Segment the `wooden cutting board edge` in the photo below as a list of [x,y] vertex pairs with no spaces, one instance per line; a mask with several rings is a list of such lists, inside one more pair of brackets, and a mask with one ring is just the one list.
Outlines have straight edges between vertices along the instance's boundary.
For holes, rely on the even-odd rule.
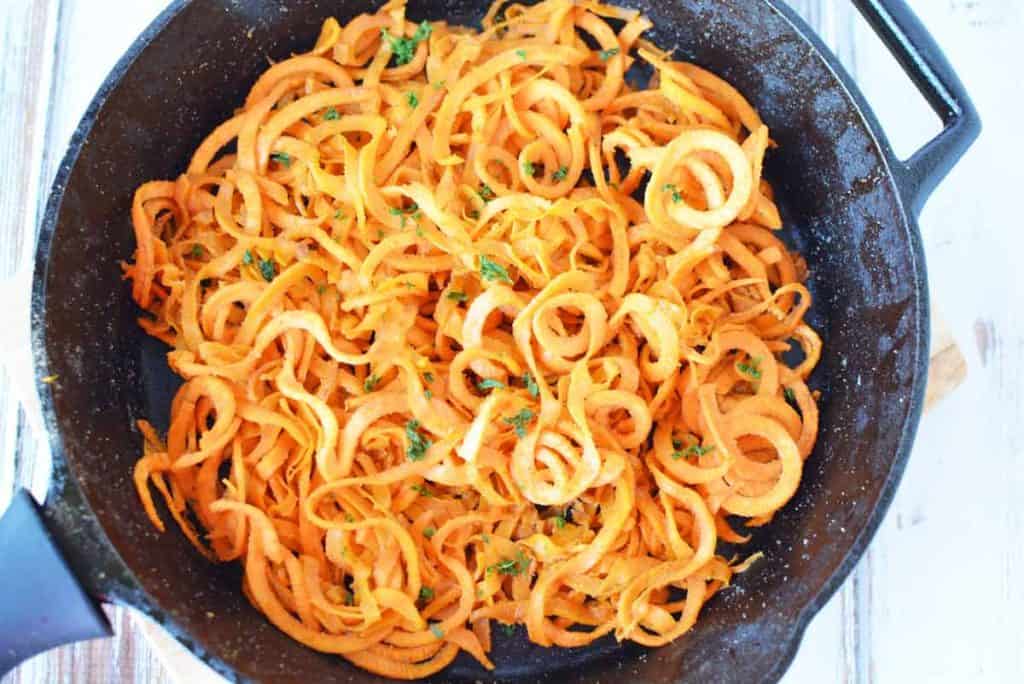
[[[926,413],[938,403],[958,388],[966,379],[968,367],[964,356],[943,319],[933,311],[930,352],[930,364],[924,409]],[[180,684],[227,684],[225,680],[170,636],[166,631],[137,611],[131,611],[136,626],[146,637],[158,658],[163,663],[172,679]]]

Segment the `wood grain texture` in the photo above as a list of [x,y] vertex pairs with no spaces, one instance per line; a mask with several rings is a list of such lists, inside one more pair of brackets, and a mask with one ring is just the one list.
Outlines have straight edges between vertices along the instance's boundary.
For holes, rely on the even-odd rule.
[[[1022,384],[1024,380],[1024,325],[1018,320],[1024,276],[1009,260],[1024,249],[1014,201],[1023,181],[1018,161],[1024,154],[1017,123],[1023,83],[1014,69],[1024,35],[1021,4],[1010,0],[914,0],[910,2],[961,72],[986,119],[987,135],[932,200],[922,219],[933,292],[971,369],[962,390],[938,406],[922,425],[907,474],[883,528],[855,573],[812,623],[785,684],[828,682],[1024,682],[1024,589],[1014,580],[1024,569],[1024,465],[1016,460],[1024,445]],[[27,268],[41,207],[70,135],[99,83],[134,38],[164,6],[163,0],[5,0],[0,3],[0,56],[5,67],[0,75],[0,130],[29,132],[0,138],[0,302],[27,300]],[[862,86],[898,151],[909,153],[939,129],[936,119],[914,94],[906,78],[845,0],[793,0],[791,4],[815,27]],[[23,684],[58,682],[201,682],[187,654],[175,659],[175,643],[127,610],[110,609],[117,638],[60,649],[36,658],[2,681]],[[22,361],[13,372],[0,370],[0,510],[16,485],[28,485],[41,494],[48,474],[46,445],[36,443],[32,412],[20,412],[8,381],[31,367]],[[26,359],[26,315],[12,326],[0,312],[0,359]],[[941,376],[956,381],[964,366],[950,355]],[[173,679],[154,653],[170,661]]]

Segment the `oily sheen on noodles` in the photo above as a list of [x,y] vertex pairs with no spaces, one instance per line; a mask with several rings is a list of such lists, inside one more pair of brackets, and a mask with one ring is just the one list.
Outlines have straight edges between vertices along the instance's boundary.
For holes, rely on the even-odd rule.
[[[577,647],[609,633],[650,646],[667,644],[692,628],[704,603],[747,565],[717,555],[717,543],[747,540],[729,524],[764,525],[794,494],[817,434],[817,401],[804,382],[820,357],[821,340],[802,320],[810,304],[804,262],[776,237],[781,219],[760,169],[772,142],[758,114],[733,87],[700,67],[679,61],[640,37],[652,23],[634,11],[585,1],[547,0],[533,6],[494,4],[479,30],[433,21],[411,22],[399,1],[342,25],[328,18],[314,49],[270,66],[253,87],[243,106],[204,140],[181,177],[139,187],[131,210],[138,250],[126,269],[145,331],[172,346],[167,363],[183,378],[164,437],[144,422],[145,450],[134,471],[138,494],[153,524],[164,530],[153,490],[197,549],[215,562],[241,562],[247,598],[277,627],[300,642],[385,676],[413,679],[439,672],[463,650],[491,669],[492,628],[522,624],[529,639],[544,646]],[[654,73],[646,88],[625,82],[625,70],[638,61]],[[794,368],[781,359],[795,343],[804,359]]]

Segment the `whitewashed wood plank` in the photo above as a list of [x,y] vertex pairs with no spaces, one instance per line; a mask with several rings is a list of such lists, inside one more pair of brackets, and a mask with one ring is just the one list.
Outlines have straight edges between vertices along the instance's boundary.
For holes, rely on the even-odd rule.
[[[844,658],[859,648],[864,653],[864,645],[858,646],[858,641],[863,641],[856,635],[841,630],[834,640],[830,635],[834,633],[834,629],[828,628],[829,624],[840,625],[844,622],[843,613],[850,614],[857,608],[857,594],[849,583],[844,589],[838,600],[828,605],[811,627],[804,647],[791,674],[792,681],[839,681],[839,673],[843,673],[843,679],[848,678],[853,667],[847,663],[846,670],[835,670],[836,660],[831,654],[821,658],[820,653],[822,648],[826,651],[836,648],[836,643],[846,644],[841,652]],[[68,138],[73,130],[79,115],[104,74],[105,70],[92,81],[88,79],[87,69],[83,70],[81,65],[76,64],[68,68],[71,82],[56,93],[55,101],[61,110],[69,108],[70,115],[59,115],[53,126],[53,134],[51,139],[59,139],[51,146],[51,153],[53,148],[59,149],[59,153],[49,159],[47,177],[50,177]],[[145,19],[132,29],[123,44],[119,44],[111,37],[111,33],[120,34],[120,26],[125,23],[126,16],[119,14],[117,22],[112,22],[109,16],[102,17],[98,16],[86,18],[84,23],[79,27],[89,27],[90,20],[96,25],[103,23],[99,29],[100,33],[91,35],[104,35],[104,41],[80,40],[78,47],[69,44],[66,49],[69,55],[74,54],[79,47],[85,51],[76,58],[91,61],[99,60],[95,53],[98,48],[110,58],[107,68],[113,65],[114,61],[135,34],[145,23]],[[839,32],[829,39],[827,32],[828,23],[822,18],[824,13],[830,9],[835,9],[841,3],[834,3],[827,0],[808,0],[801,3],[811,11],[818,11],[817,15],[810,18],[826,33],[826,40],[836,45],[839,40]],[[990,344],[988,354],[992,363],[999,354],[998,349],[1006,347],[1006,340],[996,331],[1002,329],[995,325],[994,318],[979,319],[980,330],[992,330],[987,339],[996,340],[996,344]],[[852,50],[846,55],[841,46],[838,51],[848,66],[858,67],[855,59],[858,55]],[[147,10],[147,1],[137,3],[126,3],[130,14],[136,10],[144,14]],[[82,7],[86,4],[80,0],[71,4],[69,13],[72,17],[77,9]],[[1011,347],[1016,340],[1019,348],[1019,332],[1011,332]],[[963,338],[964,330],[971,330],[961,325],[954,326]],[[912,133],[921,127],[909,123],[907,129]],[[951,11],[958,11],[956,0],[953,0],[949,6]],[[894,104],[906,102],[907,96],[895,99]],[[893,134],[899,150],[901,136]],[[79,672],[101,672],[88,667]],[[825,660],[829,665],[824,665],[811,660]],[[898,120],[906,120],[903,114],[896,114]],[[94,654],[93,657],[111,657],[110,655]],[[61,681],[59,680],[35,679],[30,681]],[[153,2],[153,6],[159,10],[160,2]],[[86,37],[90,35],[78,33],[78,37]],[[838,24],[840,28],[853,26]],[[847,616],[846,623],[850,624],[851,618]],[[1020,540],[1018,519],[1018,535],[1016,539]],[[69,41],[73,40],[75,36],[69,36]],[[139,681],[152,681],[147,678]],[[934,260],[930,250],[930,259]],[[1019,558],[1016,567],[1020,567]],[[921,113],[927,112],[923,107]],[[112,671],[102,670],[108,674]],[[877,46],[872,48],[881,51]],[[92,681],[106,681],[104,680],[88,680]],[[976,1],[969,4],[978,4]],[[74,25],[73,19],[70,25]],[[837,611],[840,615],[836,616]]]
[[[10,66],[7,49],[16,55],[42,54],[46,59],[31,62],[33,69],[4,70],[3,130],[20,130],[8,118],[20,114],[28,119],[36,142],[30,159],[21,164],[6,153],[0,154],[0,163],[11,162],[0,171],[3,195],[0,229],[17,226],[19,240],[17,267],[7,269],[20,277],[13,284],[8,278],[1,293],[5,302],[20,301],[27,306],[29,277],[28,263],[34,248],[37,223],[51,183],[71,135],[99,85],[136,36],[165,7],[165,0],[136,0],[116,3],[116,12],[100,11],[92,0],[15,0],[0,4],[0,26],[4,28],[3,63]],[[115,638],[66,647],[34,658],[4,679],[4,683],[39,684],[54,682],[168,682],[166,672],[135,623],[131,611],[112,607],[108,612],[116,632]],[[34,481],[37,495],[44,493],[47,469],[36,466],[46,461],[45,454],[36,459],[35,437],[24,429],[16,432],[25,471],[11,475],[8,467],[0,471],[0,496],[9,497],[13,484]],[[31,387],[32,378],[24,373],[29,368],[27,317],[22,310],[19,319],[24,325],[0,325],[4,348],[18,354],[21,384]],[[3,404],[15,397],[0,384],[0,435],[7,435],[11,417],[19,414]],[[39,106],[7,107],[8,83],[12,92],[34,93]],[[8,198],[14,198],[21,222],[7,221]],[[14,453],[6,436],[0,445],[5,455]],[[47,10],[45,21],[36,19],[41,7]],[[1,239],[0,251],[15,241]],[[9,188],[13,181],[22,182],[26,188]],[[0,269],[0,278],[8,274]]]
[[23,371],[31,359],[27,346],[29,267],[34,242],[40,163],[45,145],[45,128],[49,75],[52,70],[57,4],[55,0],[18,0],[0,5],[0,62],[5,65],[0,74],[0,129],[6,133],[0,137],[0,300],[6,304],[0,311],[0,451],[3,457],[0,467],[0,509],[5,508],[16,486],[33,483],[32,466],[35,462],[31,455],[19,456],[18,447],[26,426],[26,417],[19,408],[26,384],[31,382],[31,375]]
[[[1017,579],[1024,567],[1021,549],[1024,467],[1019,458],[1024,441],[1021,386],[1024,379],[1024,327],[1018,319],[1024,288],[1024,273],[1010,262],[1024,249],[1024,240],[1014,220],[1022,179],[1018,161],[1024,151],[1015,114],[1024,102],[1021,77],[1015,68],[1024,31],[1020,3],[995,0],[915,0],[912,4],[961,74],[985,119],[986,133],[932,200],[921,219],[934,296],[966,352],[971,371],[963,388],[923,423],[906,476],[870,554],[870,639],[875,682],[1004,682],[1024,680],[1023,591]],[[862,84],[898,151],[906,154],[939,128],[934,116],[893,74],[896,68],[877,51],[858,48]]]

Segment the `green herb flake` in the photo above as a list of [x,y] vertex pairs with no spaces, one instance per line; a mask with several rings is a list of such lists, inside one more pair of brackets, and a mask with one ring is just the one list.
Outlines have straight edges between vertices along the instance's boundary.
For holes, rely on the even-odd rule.
[[323,295],[326,291],[327,289],[327,285],[323,284],[319,284],[316,288],[317,292],[319,295]]
[[503,417],[503,422],[513,426],[515,430],[515,434],[520,438],[525,438],[527,433],[526,429],[528,424],[534,419],[535,415],[533,411],[524,407],[515,415],[508,417]]
[[405,96],[406,101],[410,108],[415,109],[419,103],[419,99],[416,93],[412,91],[408,91]]
[[509,283],[513,283],[506,268],[491,259],[485,255],[480,255],[480,272],[483,278],[489,281],[503,281]]
[[526,50],[522,49],[517,49],[516,51],[516,55],[520,57],[521,59],[526,60],[527,58],[527,54]]
[[684,450],[680,451],[675,451],[672,455],[672,459],[677,460],[686,457],[694,456],[699,457],[711,452],[716,448],[712,445],[706,447],[696,444],[688,447]]
[[334,215],[334,219],[337,220],[342,220],[345,218],[345,214],[341,209],[337,209]]
[[251,251],[247,249],[244,254],[242,260],[242,265],[249,265],[253,264],[254,260],[253,255]]
[[452,290],[447,293],[446,298],[451,301],[462,302],[466,302],[469,296],[464,292]]
[[438,639],[442,639],[444,637],[444,633],[440,626],[436,623],[430,624],[430,630],[434,636]]
[[489,543],[490,539],[489,535],[485,533],[480,536],[482,540],[485,544]]
[[337,109],[333,105],[326,110],[323,118],[328,121],[338,120],[341,118],[340,114]]
[[762,377],[762,372],[759,367],[761,360],[759,356],[751,359],[749,363],[741,363],[737,364],[737,369],[742,373],[753,379],[758,380]]
[[516,629],[516,625],[512,623],[502,623],[501,626],[504,633],[508,636],[514,636]]
[[368,393],[374,392],[378,385],[381,380],[381,378],[375,374],[372,374],[364,381],[363,386],[364,391]]
[[796,397],[795,393],[793,389],[785,386],[784,391],[784,395],[786,400],[792,403],[796,403]]
[[495,572],[503,575],[516,576],[524,573],[528,571],[531,560],[520,548],[516,552],[515,558],[502,560],[486,568],[488,573]]
[[522,163],[522,168],[524,176],[532,177],[535,175],[536,169],[534,165],[531,161],[528,160]]
[[260,259],[258,266],[261,274],[265,281],[269,282],[273,281],[276,275],[277,269],[275,262],[271,260]]
[[559,515],[554,518],[555,527],[558,529],[563,529],[567,523],[566,519],[563,515]]
[[567,166],[562,166],[552,174],[552,179],[557,182],[560,182],[566,179],[569,170]]
[[425,485],[420,484],[411,486],[412,490],[417,492],[421,496],[426,498],[430,498],[434,496],[432,491],[428,489]]
[[485,183],[481,183],[480,187],[477,192],[481,199],[487,202],[495,198],[495,194],[493,190]]
[[420,461],[425,457],[427,449],[432,445],[431,441],[427,439],[419,432],[420,422],[413,418],[406,423],[405,432],[408,443],[406,454],[409,460],[414,461]]
[[662,186],[662,191],[667,193],[671,193],[671,198],[674,203],[678,203],[682,200],[682,196],[680,192],[675,184],[667,183]]
[[288,168],[292,165],[292,158],[290,154],[283,152],[279,152],[271,155],[270,159]]
[[419,600],[425,602],[431,601],[435,597],[435,593],[433,589],[429,587],[421,587],[419,594]]
[[677,451],[683,449],[683,440],[673,437],[671,441],[673,449]]
[[432,399],[433,395],[431,390],[429,389],[428,389],[424,391],[424,397],[428,400]]
[[615,48],[605,49],[598,52],[599,57],[602,61],[606,61],[612,57],[617,56],[620,52],[620,48],[616,47]]
[[476,220],[480,218],[480,212],[474,209],[467,212],[467,216],[472,219]]
[[193,258],[198,258],[202,257],[204,250],[203,245],[195,244],[191,249],[190,253]]
[[477,383],[477,388],[482,392],[486,392],[495,389],[505,389],[506,385],[500,381],[488,378],[485,378]]
[[423,375],[424,380],[428,383],[432,383],[435,381],[435,377],[432,372],[427,371]]
[[428,22],[424,21],[418,26],[416,31],[411,38],[398,37],[393,36],[386,28],[381,30],[382,38],[388,43],[395,58],[396,64],[400,66],[407,64],[412,61],[416,50],[419,44],[428,38],[432,32],[432,27]]
[[436,534],[437,530],[433,527],[425,527],[422,532],[425,538],[430,539]]
[[523,381],[526,388],[530,395],[534,398],[539,398],[539,388],[531,373],[527,372],[523,376]]

